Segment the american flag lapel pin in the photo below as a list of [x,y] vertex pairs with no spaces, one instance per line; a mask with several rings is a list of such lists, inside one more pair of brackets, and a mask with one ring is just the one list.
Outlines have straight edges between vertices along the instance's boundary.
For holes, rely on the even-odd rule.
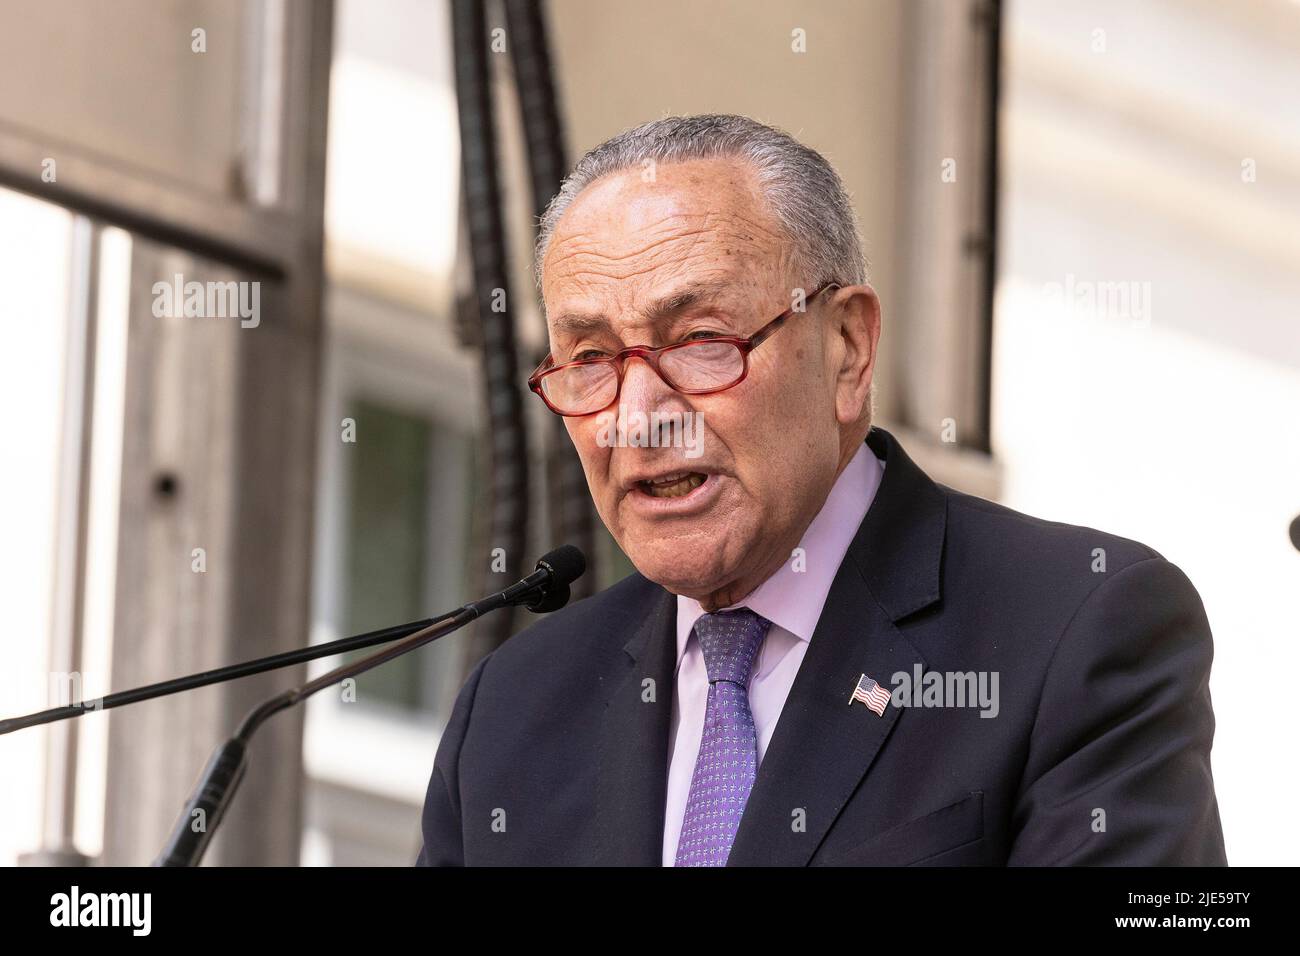
[[863,672],[849,700],[849,707],[856,701],[860,701],[871,710],[879,716],[883,716],[885,708],[890,700],[890,693]]

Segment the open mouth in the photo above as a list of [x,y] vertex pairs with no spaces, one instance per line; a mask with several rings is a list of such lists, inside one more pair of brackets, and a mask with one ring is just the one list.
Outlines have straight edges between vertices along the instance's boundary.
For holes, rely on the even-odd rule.
[[684,471],[652,480],[642,480],[637,482],[637,487],[647,495],[658,498],[672,498],[685,496],[703,484],[707,478],[706,474]]

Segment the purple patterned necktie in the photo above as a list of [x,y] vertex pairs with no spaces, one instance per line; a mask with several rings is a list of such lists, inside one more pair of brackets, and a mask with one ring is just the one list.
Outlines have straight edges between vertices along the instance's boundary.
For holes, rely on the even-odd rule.
[[771,622],[744,607],[701,616],[693,628],[703,653],[709,684],[703,734],[691,782],[675,859],[675,866],[725,866],[756,774],[757,760],[757,736],[746,690],[751,668]]

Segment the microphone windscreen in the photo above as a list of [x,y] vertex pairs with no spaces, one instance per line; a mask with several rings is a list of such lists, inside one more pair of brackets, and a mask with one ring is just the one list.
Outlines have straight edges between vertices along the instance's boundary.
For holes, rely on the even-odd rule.
[[582,576],[586,569],[586,558],[580,549],[572,545],[562,545],[543,556],[538,563],[538,568],[546,567],[550,569],[554,575],[554,583],[568,584]]
[[527,606],[528,610],[538,613],[547,613],[558,610],[567,604],[572,594],[567,583],[561,583],[547,589],[537,601]]

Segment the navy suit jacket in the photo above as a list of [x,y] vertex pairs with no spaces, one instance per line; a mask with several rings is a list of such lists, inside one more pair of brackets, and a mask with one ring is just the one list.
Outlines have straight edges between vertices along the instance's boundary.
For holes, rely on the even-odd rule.
[[[936,484],[919,469],[890,434],[875,427],[867,443],[887,464],[880,488],[839,570],[760,767],[727,865],[1202,865],[1227,863],[1209,761],[1215,722],[1208,688],[1213,642],[1201,601],[1185,574],[1150,547],[1096,530],[1040,520]],[[418,865],[660,865],[676,651],[674,594],[635,573],[602,592],[543,618],[480,661],[463,686],[439,746],[425,801]],[[886,706],[882,717],[848,698],[864,672],[892,691],[894,674],[998,674],[998,714],[981,707]]]

